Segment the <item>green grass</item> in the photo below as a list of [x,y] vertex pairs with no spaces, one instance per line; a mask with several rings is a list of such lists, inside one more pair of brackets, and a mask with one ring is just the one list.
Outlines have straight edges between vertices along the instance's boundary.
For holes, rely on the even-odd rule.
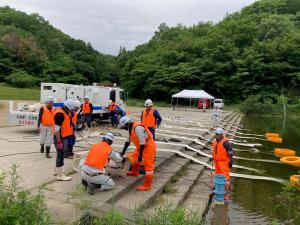
[[[126,101],[126,106],[133,107],[144,107],[144,104],[145,100],[141,99],[129,98],[127,102]],[[157,107],[170,107],[170,103],[163,101],[153,101],[154,107],[156,106]]]
[[39,100],[40,98],[40,91],[39,87],[33,88],[18,88],[10,86],[9,85],[0,83],[0,100]]

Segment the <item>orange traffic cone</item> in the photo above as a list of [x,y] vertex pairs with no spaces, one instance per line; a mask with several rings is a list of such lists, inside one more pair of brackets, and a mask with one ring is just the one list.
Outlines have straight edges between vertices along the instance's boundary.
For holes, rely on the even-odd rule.
[[139,175],[140,163],[138,162],[134,163],[132,165],[132,170],[127,173],[127,176],[138,176]]
[[152,182],[154,175],[155,174],[145,174],[144,180],[144,184],[143,185],[137,186],[136,190],[139,191],[147,191],[151,189]]

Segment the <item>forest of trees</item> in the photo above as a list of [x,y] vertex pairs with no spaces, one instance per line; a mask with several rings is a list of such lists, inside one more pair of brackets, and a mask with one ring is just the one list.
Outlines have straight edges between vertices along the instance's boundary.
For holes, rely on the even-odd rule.
[[229,15],[222,21],[215,25],[211,23],[200,23],[192,27],[186,27],[182,25],[175,27],[169,27],[165,24],[161,24],[159,29],[148,43],[138,46],[134,51],[122,53],[117,59],[122,70],[120,79],[125,88],[133,95],[141,98],[150,97],[156,99],[170,99],[170,95],[183,89],[203,89],[213,95],[236,101],[242,100],[253,94],[270,95],[277,95],[284,94],[292,97],[299,95],[300,91],[300,0],[261,0],[245,8],[240,12]]
[[202,22],[189,28],[180,24],[174,28],[162,23],[149,42],[138,46],[132,51],[127,51],[122,47],[118,56],[111,56],[102,54],[93,49],[91,45],[71,38],[52,26],[40,16],[36,14],[28,15],[6,7],[0,9],[0,82],[5,82],[20,86],[30,86],[35,85],[42,81],[49,81],[75,83],[88,83],[105,81],[118,82],[129,92],[130,96],[137,98],[152,98],[156,100],[163,100],[170,99],[171,94],[184,89],[203,89],[213,95],[238,102],[253,95],[270,96],[277,96],[283,94],[291,100],[300,94],[300,0],[260,0],[236,13],[228,15],[220,22],[216,24]]
[[62,82],[78,84],[86,84],[94,82],[110,80],[116,82],[118,78],[119,72],[114,57],[102,54],[92,48],[91,45],[79,40],[75,40],[52,26],[40,16],[37,14],[28,15],[22,12],[17,11],[8,7],[4,7],[0,9],[0,82],[6,82],[19,87],[28,87],[38,85],[41,81],[48,82]]

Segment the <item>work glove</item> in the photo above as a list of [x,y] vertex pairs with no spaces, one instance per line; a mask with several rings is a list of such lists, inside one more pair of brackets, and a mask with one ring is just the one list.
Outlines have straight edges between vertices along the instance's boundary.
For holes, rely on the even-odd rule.
[[232,168],[233,165],[230,161],[229,166],[229,168]]
[[126,141],[123,148],[122,152],[119,154],[123,157],[125,155],[126,151],[130,144],[130,142]]
[[138,158],[138,162],[142,162],[143,153],[144,147],[144,145],[142,145],[141,144]]
[[57,150],[60,150],[58,151],[63,150],[63,145],[61,141],[57,142],[56,146]]
[[213,158],[209,158],[209,162],[212,162],[213,160]]
[[126,157],[123,157],[122,155],[122,162],[123,164],[126,160]]

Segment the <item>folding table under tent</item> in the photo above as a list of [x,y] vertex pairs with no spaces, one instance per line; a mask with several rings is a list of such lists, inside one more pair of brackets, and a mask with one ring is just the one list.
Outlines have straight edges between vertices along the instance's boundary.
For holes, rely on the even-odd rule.
[[[176,108],[178,105],[178,99],[189,99],[190,101],[190,108],[192,108],[192,98],[194,101],[195,99],[206,98],[212,100],[214,99],[214,97],[203,90],[187,90],[185,89],[180,92],[173,95],[172,96],[171,107],[174,108]],[[177,99],[175,107],[173,105],[173,98],[175,98]],[[194,102],[194,108],[195,106],[195,101]]]

